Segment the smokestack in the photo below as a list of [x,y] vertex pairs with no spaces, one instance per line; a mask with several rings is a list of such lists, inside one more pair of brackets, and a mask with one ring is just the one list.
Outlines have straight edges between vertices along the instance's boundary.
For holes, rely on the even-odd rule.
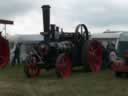
[[40,8],[42,8],[43,18],[44,32],[48,32],[49,34],[50,30],[49,31],[50,23],[50,6],[48,5],[44,5]]
[[59,27],[57,25],[56,30],[58,33],[59,31]]
[[52,36],[52,40],[56,39],[55,38],[56,25],[55,24],[51,24],[51,31],[50,29]]
[[64,28],[61,28],[61,32],[64,32],[63,29]]

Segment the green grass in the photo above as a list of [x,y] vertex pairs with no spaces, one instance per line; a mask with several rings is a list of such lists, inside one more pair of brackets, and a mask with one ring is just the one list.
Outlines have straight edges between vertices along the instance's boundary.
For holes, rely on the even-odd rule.
[[25,77],[22,66],[17,66],[13,67],[9,66],[8,67],[2,70],[0,70],[0,96],[128,96],[128,80],[126,79],[119,79],[115,78],[111,71],[104,71],[99,74],[86,73],[82,72],[73,72],[73,75],[68,79],[59,79],[57,78],[55,73],[54,70],[50,72],[46,72],[42,73],[40,77],[32,79],[29,79]]

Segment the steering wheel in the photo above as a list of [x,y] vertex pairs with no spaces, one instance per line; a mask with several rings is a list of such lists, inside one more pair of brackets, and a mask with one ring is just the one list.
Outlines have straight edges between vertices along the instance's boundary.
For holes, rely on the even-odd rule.
[[87,40],[89,39],[89,33],[87,28],[85,24],[81,24],[77,25],[77,26],[75,30],[76,35],[75,33],[75,39],[79,41],[82,39]]

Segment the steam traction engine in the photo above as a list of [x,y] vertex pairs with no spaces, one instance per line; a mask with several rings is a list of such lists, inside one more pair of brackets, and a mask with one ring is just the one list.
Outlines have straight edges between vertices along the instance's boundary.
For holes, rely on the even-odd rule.
[[66,78],[70,76],[72,72],[72,67],[76,66],[80,66],[83,65],[86,72],[87,71],[99,72],[101,68],[101,66],[103,62],[103,48],[100,42],[99,42],[95,40],[89,40],[89,33],[87,28],[84,24],[80,24],[76,27],[75,32],[63,32],[63,30],[59,31],[59,27],[58,27],[54,24],[50,24],[50,6],[48,5],[44,5],[43,7],[42,5],[43,14],[44,32],[40,32],[42,33],[40,34],[44,36],[44,41],[43,41],[36,45],[33,45],[29,50],[27,60],[26,58],[25,72],[28,77],[34,77],[39,75],[40,71],[40,69],[46,69],[48,70],[54,68],[56,69],[56,72],[59,77]]
[[6,37],[6,27],[7,24],[11,25],[15,23],[13,21],[0,19],[0,24],[4,24],[5,26],[5,38],[3,35],[2,37],[2,32],[0,32],[0,69],[1,69],[5,68],[8,63],[9,65],[10,56],[9,43]]

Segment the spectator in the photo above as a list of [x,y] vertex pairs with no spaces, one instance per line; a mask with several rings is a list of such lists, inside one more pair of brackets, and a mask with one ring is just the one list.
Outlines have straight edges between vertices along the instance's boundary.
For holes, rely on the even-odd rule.
[[115,50],[111,51],[109,55],[109,59],[111,64],[117,60],[117,55],[115,51],[113,51]]
[[21,44],[19,42],[16,46],[16,47],[14,51],[14,56],[11,64],[14,66],[16,64],[20,64],[20,48]]

